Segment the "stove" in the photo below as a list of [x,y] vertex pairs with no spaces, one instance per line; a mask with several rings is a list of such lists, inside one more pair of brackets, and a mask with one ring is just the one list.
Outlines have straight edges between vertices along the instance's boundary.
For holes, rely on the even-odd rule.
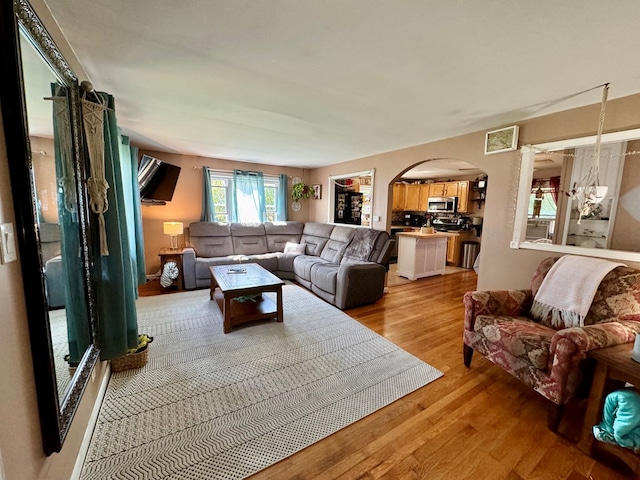
[[451,231],[468,230],[469,228],[468,218],[464,217],[438,217],[433,219],[432,224],[436,231],[445,232]]

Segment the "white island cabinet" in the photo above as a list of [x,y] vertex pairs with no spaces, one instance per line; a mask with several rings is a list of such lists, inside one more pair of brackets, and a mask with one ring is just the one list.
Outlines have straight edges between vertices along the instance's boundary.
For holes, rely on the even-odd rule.
[[423,234],[416,232],[398,232],[396,238],[398,246],[397,275],[413,280],[421,278],[445,273],[445,269],[447,257],[447,245],[448,237],[455,236],[448,233]]

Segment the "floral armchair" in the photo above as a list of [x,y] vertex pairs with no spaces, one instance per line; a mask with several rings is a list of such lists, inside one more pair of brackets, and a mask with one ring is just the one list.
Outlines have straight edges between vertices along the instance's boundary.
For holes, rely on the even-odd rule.
[[473,351],[477,351],[531,387],[550,401],[548,412],[548,425],[551,430],[556,431],[566,404],[572,398],[583,378],[581,364],[590,350],[634,341],[636,332],[640,332],[640,271],[620,265],[609,272],[600,283],[582,327],[561,328],[552,326],[550,319],[545,319],[539,322],[532,319],[529,313],[533,300],[545,276],[558,258],[547,258],[540,263],[532,279],[530,289],[516,290],[467,292],[463,299],[465,310],[463,342],[464,364],[470,368]]

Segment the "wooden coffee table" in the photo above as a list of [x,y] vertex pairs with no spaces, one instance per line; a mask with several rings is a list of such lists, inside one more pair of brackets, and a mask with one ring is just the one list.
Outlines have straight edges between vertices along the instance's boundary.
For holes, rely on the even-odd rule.
[[[282,291],[283,281],[259,265],[254,263],[226,265],[208,267],[211,274],[211,285],[210,298],[216,300],[223,314],[224,320],[224,334],[232,332],[232,327],[247,322],[261,319],[276,318],[278,322],[283,322]],[[261,294],[267,292],[276,292],[276,303]],[[252,300],[238,301],[239,297],[254,296],[258,296]]]

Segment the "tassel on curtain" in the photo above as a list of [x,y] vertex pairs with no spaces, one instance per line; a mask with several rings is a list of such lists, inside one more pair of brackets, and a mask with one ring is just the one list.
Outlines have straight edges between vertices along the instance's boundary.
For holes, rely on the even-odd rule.
[[74,178],[74,170],[71,141],[72,137],[68,104],[69,101],[62,86],[56,84],[52,84],[53,96],[48,98],[53,101],[54,112],[53,114],[58,134],[56,137],[59,147],[61,173],[58,180],[58,184],[62,190],[64,195],[63,205],[69,212],[76,213],[77,201]]
[[[105,225],[104,214],[108,209],[107,189],[109,185],[105,178],[104,161],[104,124],[103,115],[107,107],[101,103],[93,102],[86,99],[86,93],[94,91],[92,85],[88,82],[82,82],[83,94],[81,100],[83,121],[90,165],[90,177],[86,180],[89,196],[89,205],[92,211],[98,215],[100,243],[100,254],[104,256],[109,255]],[[101,97],[96,96],[99,102]]]

